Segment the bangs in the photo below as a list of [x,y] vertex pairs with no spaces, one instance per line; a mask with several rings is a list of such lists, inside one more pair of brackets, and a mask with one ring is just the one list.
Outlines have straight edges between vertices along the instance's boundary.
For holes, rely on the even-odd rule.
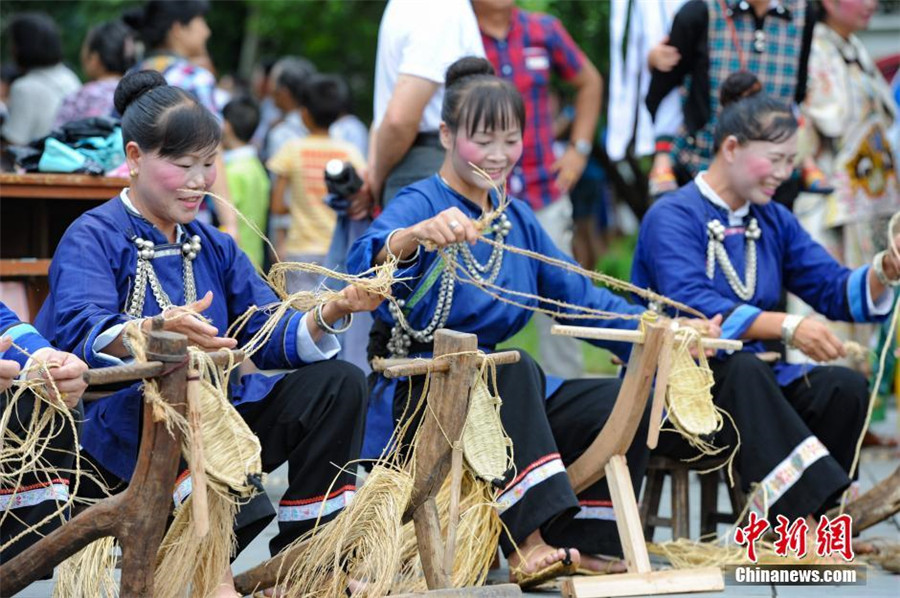
[[473,86],[469,91],[464,110],[459,119],[465,125],[465,129],[469,137],[473,136],[478,129],[483,126],[485,131],[490,132],[497,130],[508,130],[517,126],[520,130],[524,129],[525,112],[522,97],[512,86],[503,81],[491,81],[491,85],[483,85]]
[[792,114],[776,113],[772,113],[767,120],[768,122],[761,123],[757,135],[755,139],[748,139],[751,141],[764,141],[774,143],[781,143],[788,140],[798,130],[798,123]]
[[200,152],[218,146],[221,140],[221,126],[211,112],[206,108],[193,102],[178,104],[163,114],[160,122],[161,136],[161,144],[157,150],[160,156],[170,158]]

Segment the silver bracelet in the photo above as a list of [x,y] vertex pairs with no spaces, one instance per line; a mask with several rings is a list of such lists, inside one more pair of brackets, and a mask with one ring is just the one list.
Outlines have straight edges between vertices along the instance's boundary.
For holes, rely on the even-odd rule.
[[805,316],[794,314],[787,314],[784,319],[781,326],[781,331],[782,339],[786,347],[794,347],[793,341],[795,333],[800,324],[805,318]]
[[876,254],[873,259],[873,268],[877,279],[886,287],[895,287],[900,286],[900,278],[896,279],[889,279],[884,271],[883,264],[884,259],[888,251],[884,250]]
[[321,329],[327,333],[335,335],[345,332],[351,327],[353,319],[353,315],[351,312],[347,317],[346,324],[341,328],[335,328],[325,322],[322,313],[322,304],[318,304],[313,311],[314,323]]
[[403,229],[397,228],[390,232],[387,236],[384,247],[388,256],[397,260],[398,264],[403,265],[407,265],[412,263],[418,259],[421,247],[421,246],[417,244],[415,252],[411,256],[402,259],[393,253],[390,247],[391,240],[394,234]]

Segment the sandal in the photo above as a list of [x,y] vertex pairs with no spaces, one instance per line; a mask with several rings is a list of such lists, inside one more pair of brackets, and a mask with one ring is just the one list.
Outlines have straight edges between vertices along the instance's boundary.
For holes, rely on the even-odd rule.
[[557,561],[546,567],[540,570],[532,572],[526,572],[519,568],[511,570],[511,574],[516,578],[512,581],[519,585],[523,590],[538,586],[558,577],[571,575],[578,570],[578,566],[573,562],[569,548],[563,548],[566,555],[563,560]]

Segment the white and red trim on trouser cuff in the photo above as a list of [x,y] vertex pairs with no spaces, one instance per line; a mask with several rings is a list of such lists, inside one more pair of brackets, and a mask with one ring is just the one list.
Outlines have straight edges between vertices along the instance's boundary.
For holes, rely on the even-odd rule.
[[750,510],[760,517],[766,516],[769,507],[779,499],[792,487],[798,482],[808,468],[820,459],[826,456],[830,453],[817,437],[809,436],[803,441],[762,480],[750,500]]
[[580,510],[574,517],[576,519],[583,519],[600,520],[615,521],[614,509],[610,500],[579,500]]
[[282,500],[279,504],[278,518],[279,522],[300,521],[305,521],[327,516],[347,506],[356,494],[356,487],[352,485],[347,485],[329,494],[302,500]]
[[515,505],[518,501],[522,499],[528,490],[556,474],[565,473],[565,469],[559,453],[552,453],[536,461],[530,465],[513,480],[504,490],[498,499],[499,509],[501,513]]
[[62,479],[54,479],[48,481],[19,488],[5,489],[0,489],[0,511],[32,506],[47,501],[67,502],[69,498],[69,481]]

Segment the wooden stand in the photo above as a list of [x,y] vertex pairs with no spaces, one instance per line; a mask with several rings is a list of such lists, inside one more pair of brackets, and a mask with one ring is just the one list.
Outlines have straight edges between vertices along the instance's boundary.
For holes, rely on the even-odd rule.
[[[720,570],[714,567],[683,570],[652,571],[644,537],[636,500],[624,454],[634,437],[643,414],[655,376],[657,383],[647,444],[656,445],[669,366],[668,362],[675,336],[674,328],[662,324],[645,322],[645,332],[568,326],[554,326],[553,333],[579,337],[634,342],[625,377],[611,415],[598,436],[581,456],[566,469],[576,494],[606,476],[609,485],[616,521],[628,572],[594,577],[575,577],[564,580],[561,591],[565,598],[590,598],[712,591],[724,590],[724,581]],[[740,342],[704,338],[704,346],[719,348],[740,349]]]
[[[168,433],[164,421],[154,422],[152,409],[144,408],[142,438],[136,467],[127,489],[90,507],[0,567],[0,595],[13,595],[40,578],[52,572],[53,568],[95,540],[108,536],[116,536],[122,549],[121,597],[153,597],[154,566],[172,504],[171,494],[175,483],[181,451],[182,433],[176,426]],[[88,384],[106,384],[158,377],[160,395],[180,414],[184,415],[187,378],[187,338],[183,335],[155,330],[149,334],[148,351],[161,361],[87,371],[84,376]],[[224,363],[228,357],[226,351],[214,356],[214,360]]]
[[[435,498],[453,465],[461,472],[462,459],[453,457],[454,449],[461,439],[469,404],[469,394],[482,360],[477,353],[477,336],[441,329],[434,334],[434,359],[403,359],[381,360],[372,366],[389,378],[432,374],[427,411],[421,423],[420,436],[415,455],[416,464],[413,491],[403,519],[414,523],[421,560],[429,593],[408,596],[426,595],[453,598],[505,598],[522,595],[516,584],[476,588],[450,589],[455,538],[455,521],[450,522],[447,544],[442,541],[439,517]],[[235,587],[244,594],[276,585],[279,568],[302,557],[305,547],[300,545],[265,562],[251,570],[235,577]],[[509,351],[486,356],[496,364],[511,363],[519,360],[519,352]]]

